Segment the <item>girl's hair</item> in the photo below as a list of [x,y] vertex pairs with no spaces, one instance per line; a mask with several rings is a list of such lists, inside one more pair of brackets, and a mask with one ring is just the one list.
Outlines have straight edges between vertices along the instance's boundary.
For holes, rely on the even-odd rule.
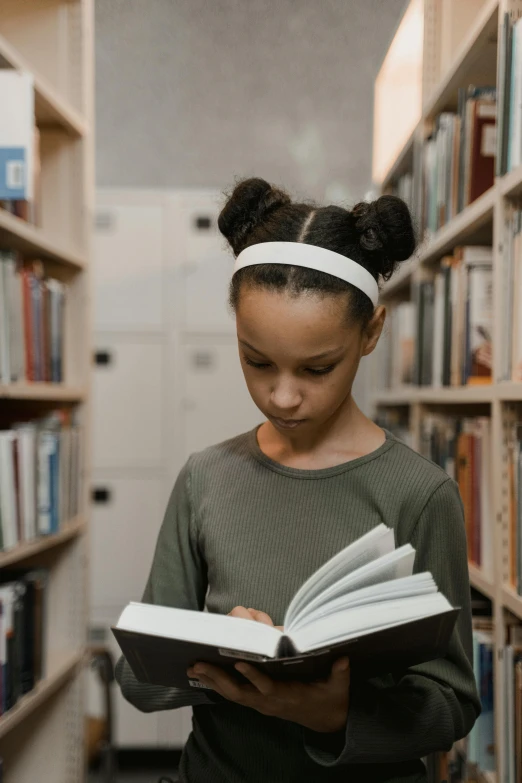
[[[351,211],[338,206],[320,207],[312,203],[294,203],[286,192],[259,178],[249,178],[237,183],[219,215],[218,226],[230,245],[235,256],[251,245],[271,241],[302,242],[331,250],[354,260],[368,270],[378,282],[389,279],[400,261],[408,259],[415,250],[415,238],[410,213],[405,203],[398,197],[386,195],[371,203],[358,203]],[[316,270],[294,266],[268,263],[241,269],[233,276],[230,286],[229,302],[233,310],[237,308],[242,285],[278,290],[286,290],[295,296],[307,290],[329,295],[350,292],[349,320],[355,319],[365,324],[372,318],[373,306],[369,298],[360,290],[340,279]]]

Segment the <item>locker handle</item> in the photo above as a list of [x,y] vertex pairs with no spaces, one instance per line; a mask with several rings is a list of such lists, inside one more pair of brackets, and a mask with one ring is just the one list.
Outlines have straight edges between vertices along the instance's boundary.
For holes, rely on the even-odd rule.
[[110,502],[112,493],[108,488],[99,487],[92,490],[92,502],[96,504],[106,504]]
[[94,361],[97,366],[107,366],[111,364],[112,360],[112,356],[110,351],[104,350],[97,350],[94,355]]

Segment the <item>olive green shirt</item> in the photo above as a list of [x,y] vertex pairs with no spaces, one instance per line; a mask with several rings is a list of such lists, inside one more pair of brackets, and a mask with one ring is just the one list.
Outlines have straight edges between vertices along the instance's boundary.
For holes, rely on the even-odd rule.
[[258,447],[256,429],[191,456],[176,481],[164,519],[143,601],[156,604],[228,614],[237,604],[266,611],[277,624],[282,624],[286,607],[301,584],[331,556],[382,522],[394,530],[397,547],[409,542],[416,549],[415,571],[430,571],[449,602],[462,608],[446,657],[405,670],[403,674],[362,681],[352,676],[349,712],[345,730],[334,735],[316,734],[294,723],[266,716],[198,689],[163,688],[138,682],[124,658],[117,663],[117,678],[126,699],[143,711],[167,710],[189,705],[194,707],[193,731],[182,756],[179,775],[187,783],[336,783],[340,781],[410,783],[426,780],[421,758],[436,750],[447,750],[471,729],[480,709],[472,668],[470,594],[462,504],[456,484],[439,468],[387,433],[385,443],[371,454],[331,468],[308,470],[286,467],[268,458]]

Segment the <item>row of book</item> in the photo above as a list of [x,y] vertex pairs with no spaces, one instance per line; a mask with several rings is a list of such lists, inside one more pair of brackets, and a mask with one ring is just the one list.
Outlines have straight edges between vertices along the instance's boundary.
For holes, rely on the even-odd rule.
[[520,596],[522,593],[522,423],[514,422],[509,429],[507,436],[507,449],[508,453],[507,472],[509,486],[508,491],[509,525],[509,567],[510,583]]
[[47,618],[46,605],[46,595],[48,580],[48,572],[45,568],[27,572],[4,572],[0,577],[0,717],[14,707],[22,696],[30,692],[45,675],[46,669],[45,630]]
[[444,112],[436,118],[432,134],[424,144],[422,167],[423,226],[428,238],[491,187],[494,183],[496,146],[496,89],[492,87],[473,87],[459,90],[458,113]]
[[508,204],[505,214],[503,245],[503,251],[501,259],[501,266],[502,324],[502,331],[500,379],[507,380],[522,381],[522,210]]
[[499,50],[499,82],[497,159],[496,172],[500,177],[522,163],[522,19],[514,20],[507,11],[504,15],[500,33]]
[[9,251],[0,251],[0,383],[6,384],[18,381],[63,382],[65,285],[60,281],[46,276],[42,262],[23,263],[19,255]]
[[78,515],[80,508],[81,444],[80,428],[73,412],[65,410],[56,412],[40,420],[21,423],[10,429],[0,431],[0,549],[7,550],[38,537],[59,532],[63,525]]
[[40,133],[35,124],[34,81],[30,73],[7,69],[0,69],[0,104],[8,109],[3,112],[0,127],[0,207],[20,218],[35,224],[39,223],[40,185]]
[[[435,387],[490,383],[492,378],[492,335],[493,287],[492,249],[488,247],[457,247],[453,255],[442,258],[439,271],[429,278],[414,284],[412,301],[399,303],[390,313],[384,337],[383,361],[384,385],[388,389],[410,384]],[[519,346],[522,352],[522,339]]]
[[464,508],[469,562],[473,563],[480,567],[486,576],[493,577],[493,532],[491,478],[491,421],[488,417],[461,418],[440,414],[430,414],[423,417],[421,428],[421,437],[420,450],[423,455],[440,466],[458,483]]

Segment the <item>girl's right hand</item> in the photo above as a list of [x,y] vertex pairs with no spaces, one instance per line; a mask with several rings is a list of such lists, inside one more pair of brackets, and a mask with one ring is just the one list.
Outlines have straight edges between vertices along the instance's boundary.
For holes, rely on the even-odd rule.
[[[229,616],[260,622],[274,627],[273,621],[267,613],[251,608],[248,609],[242,606],[236,606],[229,614]],[[277,626],[278,630],[283,630],[283,626]]]

